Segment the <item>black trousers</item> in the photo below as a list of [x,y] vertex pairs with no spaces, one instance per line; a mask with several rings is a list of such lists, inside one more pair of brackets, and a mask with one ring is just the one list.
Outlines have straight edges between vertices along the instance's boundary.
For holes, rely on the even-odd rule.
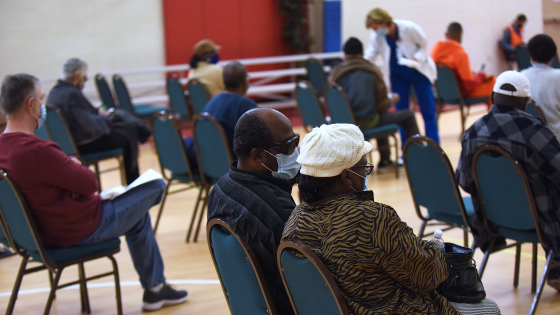
[[[400,126],[404,131],[407,137],[409,138],[414,135],[419,133],[419,131],[416,120],[414,114],[411,110],[400,110],[394,112],[380,113],[380,118],[377,126],[381,126],[389,124],[396,124]],[[390,150],[388,137],[382,137],[377,139],[377,143],[380,155],[380,161],[390,160]],[[405,144],[401,143],[401,148]]]
[[133,182],[137,178],[139,177],[138,158],[138,142],[136,132],[129,127],[125,126],[117,125],[111,127],[111,133],[94,141],[83,145],[79,145],[78,148],[81,154],[93,153],[96,152],[121,148],[123,149],[123,155],[124,163],[127,185]]

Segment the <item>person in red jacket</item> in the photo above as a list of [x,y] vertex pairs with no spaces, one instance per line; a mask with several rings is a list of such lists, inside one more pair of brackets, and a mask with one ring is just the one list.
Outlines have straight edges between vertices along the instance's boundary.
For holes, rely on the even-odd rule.
[[45,247],[63,248],[76,245],[92,245],[123,235],[125,236],[134,265],[144,289],[143,310],[156,310],[164,305],[181,303],[187,299],[187,291],[176,291],[165,282],[163,261],[153,231],[148,210],[160,202],[166,185],[163,180],[155,180],[138,186],[111,200],[102,200],[97,191],[98,183],[95,175],[89,168],[82,166],[79,160],[65,155],[56,143],[43,140],[34,134],[35,129],[40,128],[46,119],[46,110],[42,100],[44,96],[37,78],[28,74],[7,75],[2,82],[0,93],[0,107],[7,116],[7,125],[5,130],[0,136],[0,169],[4,170],[16,183],[29,207]]
[[488,108],[491,106],[491,93],[496,80],[494,76],[488,76],[481,71],[476,76],[471,69],[468,55],[461,45],[463,31],[461,24],[454,22],[449,25],[445,35],[447,39],[436,43],[431,53],[432,58],[438,66],[444,65],[448,67],[454,72],[462,97],[467,98],[488,97],[489,100],[487,104]]

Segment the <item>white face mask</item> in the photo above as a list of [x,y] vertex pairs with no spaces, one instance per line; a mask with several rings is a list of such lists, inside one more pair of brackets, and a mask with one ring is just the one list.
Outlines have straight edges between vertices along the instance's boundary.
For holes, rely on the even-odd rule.
[[272,172],[272,176],[280,179],[289,180],[295,177],[300,169],[300,164],[296,161],[299,155],[297,148],[290,155],[280,154],[275,155],[263,149],[264,151],[273,156],[277,159],[278,166],[278,170],[276,172],[272,170],[262,163],[261,163],[264,167]]
[[376,30],[376,32],[377,36],[382,37],[387,36],[388,34],[388,29],[382,28],[381,27]]
[[[363,176],[349,169],[347,170],[365,179],[365,181],[363,189],[360,191],[367,191],[368,187],[368,180],[367,176]],[[357,191],[354,187],[350,185],[350,187],[356,191]]]
[[36,129],[42,128],[41,127],[44,123],[46,119],[47,114],[46,107],[43,103],[41,106],[41,115],[38,119],[32,112],[31,114],[36,120],[37,118],[37,125]]

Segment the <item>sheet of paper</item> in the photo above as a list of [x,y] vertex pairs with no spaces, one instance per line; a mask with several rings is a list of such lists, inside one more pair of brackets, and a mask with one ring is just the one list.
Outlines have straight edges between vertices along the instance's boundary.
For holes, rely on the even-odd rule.
[[159,179],[162,179],[162,175],[153,169],[149,169],[141,175],[126,188],[121,185],[103,191],[99,194],[103,200],[113,199],[122,194],[138,186],[151,181]]

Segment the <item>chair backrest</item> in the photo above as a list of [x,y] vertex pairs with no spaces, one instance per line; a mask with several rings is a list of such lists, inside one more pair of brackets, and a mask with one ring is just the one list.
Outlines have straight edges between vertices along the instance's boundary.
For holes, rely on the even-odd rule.
[[42,124],[44,125],[35,130],[35,134],[43,140],[51,141],[50,140],[50,136],[49,138],[48,132],[46,126],[46,124]]
[[355,120],[353,114],[350,104],[346,95],[342,88],[339,86],[327,86],[325,93],[325,98],[331,119],[331,124],[340,123],[355,124]]
[[[349,314],[348,308],[340,290],[337,285],[330,272],[316,254],[308,247],[299,240],[287,239],[281,243],[278,249],[277,258],[282,278],[292,305],[299,315],[317,314],[328,315],[340,314],[344,315]],[[302,255],[304,258],[297,257]]]
[[179,115],[183,119],[189,119],[191,115],[184,92],[183,88],[178,79],[174,78],[168,77],[166,82],[166,86],[169,99],[171,106],[174,112]]
[[422,206],[428,209],[429,216],[436,219],[438,218],[438,214],[461,214],[468,228],[468,222],[467,215],[463,201],[454,177],[454,172],[450,162],[447,156],[443,150],[436,142],[429,138],[423,136],[415,135],[406,142],[403,149],[403,160],[416,211],[420,218],[423,218],[419,207]]
[[528,47],[524,45],[521,45],[517,47],[516,52],[518,67],[519,71],[521,71],[532,66],[531,59],[530,55],[528,51]]
[[0,169],[0,215],[2,223],[2,228],[10,246],[17,252],[21,254],[28,253],[35,261],[48,263],[45,259],[44,249],[33,219],[21,194],[16,184],[10,179],[8,174],[4,171]]
[[460,104],[462,99],[460,91],[458,86],[456,80],[455,76],[453,72],[448,66],[443,66],[437,65],[437,78],[435,82],[435,86],[439,97],[444,103],[449,104]]
[[195,117],[193,125],[193,138],[201,176],[206,185],[210,185],[216,182],[222,176],[229,172],[229,166],[232,160],[231,153],[225,132],[219,122],[208,113],[203,113]]
[[318,93],[322,94],[327,84],[327,80],[321,62],[314,58],[310,58],[305,61],[305,65],[307,72],[307,76],[313,87]]
[[79,156],[79,151],[78,151],[64,117],[59,110],[51,107],[47,107],[47,118],[45,122],[46,127],[50,136],[51,140],[59,145],[64,153],[69,156]]
[[101,100],[103,104],[104,104],[109,108],[116,108],[116,106],[113,95],[107,82],[104,76],[100,73],[99,73],[95,75],[95,81],[98,93]]
[[193,174],[188,158],[187,158],[183,140],[172,118],[169,114],[161,114],[153,119],[153,135],[157,153],[163,175],[166,176],[164,170],[168,170],[173,173],[187,175],[194,181]]
[[551,67],[556,69],[560,68],[560,64],[559,59],[557,54],[556,56],[554,56],[551,66]]
[[309,126],[312,128],[321,126],[325,123],[318,99],[312,86],[306,81],[301,81],[297,83],[295,91],[297,104],[305,127]]
[[129,93],[123,78],[119,74],[115,74],[112,78],[113,84],[119,103],[119,108],[123,109],[135,115],[136,113],[129,95]]
[[206,89],[203,84],[196,79],[190,79],[187,84],[190,100],[194,111],[193,115],[197,115],[203,112],[204,108],[210,99],[210,97]]
[[257,258],[251,248],[242,240],[237,236],[225,218],[214,218],[208,222],[207,228],[208,242],[211,255],[225,296],[231,313],[235,315],[240,314],[277,314],[277,312],[267,284]]
[[533,102],[528,102],[525,111],[536,118],[542,119],[541,120],[545,123],[547,123],[546,119],[542,110],[537,104]]
[[[487,221],[492,222],[498,229],[501,227],[524,231],[537,229],[541,241],[545,240],[539,225],[539,220],[530,186],[524,171],[517,160],[508,152],[502,148],[492,145],[484,145],[475,152],[473,160],[473,172],[482,211],[487,230],[492,234],[494,230]],[[546,247],[547,243],[542,244]]]

